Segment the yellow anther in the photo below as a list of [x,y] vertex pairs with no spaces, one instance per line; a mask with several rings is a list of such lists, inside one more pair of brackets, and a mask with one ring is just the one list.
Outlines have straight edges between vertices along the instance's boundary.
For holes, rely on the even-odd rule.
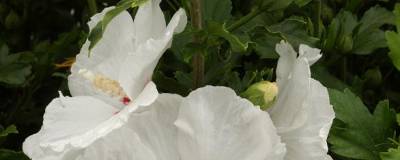
[[95,74],[90,71],[84,69],[80,69],[82,70],[79,70],[79,74],[80,74],[87,79],[90,80],[95,88],[103,92],[108,94],[113,97],[126,97],[126,95],[122,88],[118,82],[107,77],[101,74]]

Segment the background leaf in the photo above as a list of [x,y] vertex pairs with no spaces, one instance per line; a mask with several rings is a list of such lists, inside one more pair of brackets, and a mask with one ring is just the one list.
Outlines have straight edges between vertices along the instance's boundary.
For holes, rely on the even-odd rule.
[[362,55],[369,54],[375,50],[379,48],[386,47],[384,31],[379,28],[385,24],[393,24],[394,20],[394,16],[391,12],[384,8],[376,6],[369,9],[364,15],[360,21],[360,25],[356,34],[354,38],[354,47],[353,52]]
[[210,21],[219,22],[223,23],[229,20],[231,17],[232,4],[231,0],[203,0],[203,19],[206,21]]
[[395,112],[389,108],[388,101],[383,101],[378,104],[373,114],[371,114],[359,98],[354,95],[350,90],[347,89],[342,92],[335,90],[329,90],[331,102],[334,107],[336,115],[336,119],[330,133],[329,142],[332,146],[330,150],[339,155],[350,158],[368,160],[379,160],[379,153],[385,151],[392,146],[388,138],[394,134],[393,126],[395,123]]
[[396,149],[389,149],[389,151],[387,152],[382,152],[380,155],[381,159],[384,160],[396,160],[400,159],[400,147]]
[[11,150],[1,149],[0,150],[0,160],[29,160],[29,158],[25,156],[22,152],[16,152]]
[[18,132],[18,131],[15,125],[11,125],[9,126],[3,130],[0,131],[0,138],[3,137],[5,137],[9,135],[10,134],[17,134]]

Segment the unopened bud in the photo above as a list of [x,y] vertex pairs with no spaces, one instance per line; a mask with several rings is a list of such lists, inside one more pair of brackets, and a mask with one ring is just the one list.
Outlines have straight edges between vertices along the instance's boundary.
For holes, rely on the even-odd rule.
[[242,95],[243,97],[248,99],[249,100],[254,104],[260,106],[261,109],[264,110],[268,109],[270,107],[274,104],[276,96],[277,96],[278,92],[278,88],[275,82],[263,81],[251,85],[244,93],[243,91]]

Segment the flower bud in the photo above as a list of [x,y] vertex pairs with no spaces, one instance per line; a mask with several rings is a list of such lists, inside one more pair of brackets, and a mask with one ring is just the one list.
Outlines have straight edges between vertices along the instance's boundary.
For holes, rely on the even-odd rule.
[[254,104],[260,106],[261,109],[264,110],[268,109],[270,107],[274,104],[276,96],[277,96],[278,92],[278,88],[275,82],[263,81],[261,81],[250,86],[246,91],[242,93],[242,97],[246,98],[252,102]]
[[7,16],[5,20],[5,27],[8,29],[14,29],[20,25],[21,21],[21,19],[16,12],[12,11],[7,15]]
[[383,80],[382,80],[383,78],[379,68],[375,68],[367,70],[365,74],[364,75],[365,81],[366,79],[366,83],[368,86],[366,87],[372,88],[376,88],[380,86],[381,85]]
[[349,35],[341,37],[339,44],[341,52],[344,53],[349,53],[353,48],[353,44],[354,44],[352,36]]

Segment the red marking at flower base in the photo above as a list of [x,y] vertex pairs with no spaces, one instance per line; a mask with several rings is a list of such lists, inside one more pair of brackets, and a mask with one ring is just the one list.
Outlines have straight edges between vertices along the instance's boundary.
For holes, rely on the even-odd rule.
[[121,100],[124,105],[128,105],[129,104],[131,100],[127,97],[123,97],[122,100]]
[[114,115],[118,114],[120,111],[116,111],[118,112],[114,112]]

